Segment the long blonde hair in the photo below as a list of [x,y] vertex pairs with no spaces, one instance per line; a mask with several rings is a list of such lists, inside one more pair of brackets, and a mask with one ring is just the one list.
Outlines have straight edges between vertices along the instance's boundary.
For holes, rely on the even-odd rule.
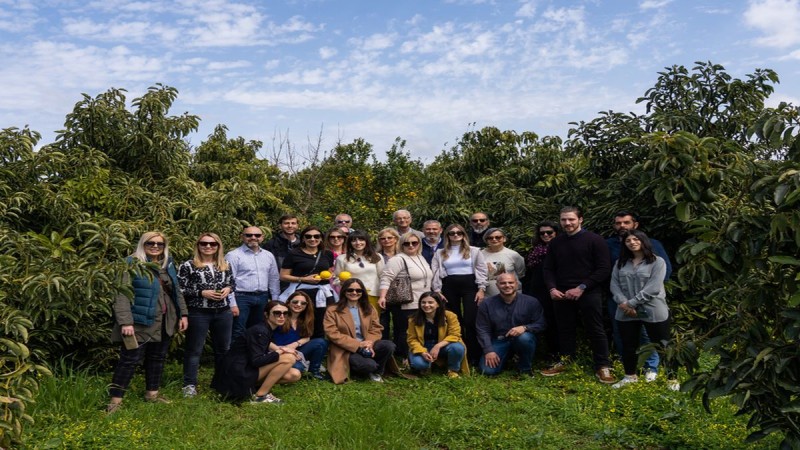
[[203,232],[197,239],[194,247],[193,262],[193,266],[196,268],[202,268],[205,264],[202,260],[199,250],[199,242],[204,237],[212,237],[218,245],[214,263],[217,269],[221,271],[226,271],[228,268],[228,264],[224,257],[224,251],[222,241],[217,234],[209,232]]
[[450,239],[449,232],[456,229],[462,233],[462,239],[460,243],[460,253],[463,259],[470,259],[470,251],[469,238],[463,226],[456,224],[452,224],[447,227],[444,238],[445,239],[444,246],[442,250],[442,259],[447,260],[450,256],[449,252],[452,245]]
[[161,268],[166,268],[170,259],[169,252],[169,245],[167,237],[160,232],[156,231],[144,232],[139,240],[135,252],[131,255],[142,262],[148,262],[148,257],[144,249],[144,243],[155,237],[161,237],[165,244],[161,264]]

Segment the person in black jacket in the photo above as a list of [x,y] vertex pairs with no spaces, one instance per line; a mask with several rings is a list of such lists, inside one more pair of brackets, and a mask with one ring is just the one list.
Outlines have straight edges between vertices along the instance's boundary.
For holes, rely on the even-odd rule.
[[266,306],[265,313],[267,320],[248,328],[245,333],[236,338],[212,379],[212,387],[224,397],[231,399],[242,399],[252,395],[251,403],[282,403],[282,401],[271,393],[272,387],[289,371],[296,360],[296,355],[289,351],[270,351],[269,346],[275,328],[283,326],[288,316],[288,308],[281,302],[271,301]]

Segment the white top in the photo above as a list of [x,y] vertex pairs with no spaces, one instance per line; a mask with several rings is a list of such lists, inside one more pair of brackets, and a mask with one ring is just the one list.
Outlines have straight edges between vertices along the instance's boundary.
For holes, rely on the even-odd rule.
[[347,258],[347,254],[342,254],[336,259],[334,267],[334,272],[337,277],[341,272],[345,271],[350,272],[352,278],[358,278],[363,282],[370,296],[378,297],[380,293],[380,275],[384,268],[384,262],[382,257],[379,257],[377,263],[371,263],[364,257],[353,259]]
[[487,247],[481,250],[487,265],[488,277],[488,282],[486,290],[486,297],[498,295],[499,291],[496,286],[496,277],[503,273],[514,273],[518,281],[517,291],[521,290],[521,283],[518,283],[525,275],[525,262],[523,257],[517,252],[506,247],[497,252],[490,252]]
[[433,272],[425,259],[421,255],[413,256],[409,256],[403,253],[401,253],[389,259],[381,275],[380,284],[380,289],[388,289],[391,283],[397,275],[405,272],[404,260],[407,265],[411,282],[413,297],[413,302],[401,305],[401,309],[418,309],[418,305],[419,299],[424,292],[432,290],[431,283],[432,285]]

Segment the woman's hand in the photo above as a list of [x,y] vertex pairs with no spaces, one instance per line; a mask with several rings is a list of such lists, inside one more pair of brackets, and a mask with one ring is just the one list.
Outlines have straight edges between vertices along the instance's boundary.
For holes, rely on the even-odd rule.
[[485,295],[485,291],[482,289],[478,289],[475,296],[475,301],[478,305],[479,304],[484,300]]
[[121,335],[126,336],[131,336],[135,334],[135,330],[133,325],[126,325],[121,327]]
[[303,277],[299,277],[299,279],[301,283],[310,284],[319,284],[322,280],[316,276],[312,275],[311,275]]
[[179,324],[179,331],[181,332],[185,331],[188,327],[188,317],[184,316],[183,315],[180,319]]
[[425,361],[429,362],[433,362],[437,359],[431,353],[427,352],[426,352],[421,355]]
[[231,292],[231,287],[229,286],[227,286],[220,291],[221,296],[220,300],[222,300],[226,298]]
[[379,307],[385,310],[386,308],[386,301],[385,297],[380,297],[378,301],[378,305],[381,306]]
[[209,290],[203,290],[201,291],[201,295],[202,297],[207,299],[216,301],[219,300],[219,293],[215,290],[207,289]]
[[431,361],[435,361],[439,356],[440,351],[442,347],[442,346],[438,345],[438,344],[431,348],[429,355],[432,357]]

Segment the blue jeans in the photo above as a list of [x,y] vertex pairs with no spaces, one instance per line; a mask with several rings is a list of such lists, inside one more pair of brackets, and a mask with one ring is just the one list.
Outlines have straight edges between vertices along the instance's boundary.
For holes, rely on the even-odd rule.
[[[460,371],[463,358],[465,354],[465,348],[463,344],[456,342],[451,342],[439,352],[439,358],[446,357],[448,370],[456,372]],[[426,370],[430,368],[432,363],[425,360],[422,356],[422,354],[410,354],[409,359],[410,367],[416,370]],[[427,350],[430,351],[436,343],[429,346],[426,345]]]
[[479,368],[482,373],[486,375],[496,375],[500,373],[508,357],[512,354],[518,355],[518,368],[521,373],[531,373],[533,357],[535,353],[537,341],[536,337],[533,333],[525,332],[517,337],[506,337],[503,339],[493,339],[492,344],[494,351],[500,357],[500,362],[497,367],[491,368],[486,365],[485,355],[481,356],[479,363]]
[[[608,299],[608,310],[612,327],[613,341],[618,354],[622,357],[624,354],[623,340],[620,333],[618,324],[615,319],[618,306],[613,297]],[[651,370],[657,372],[660,362],[660,357],[657,351],[653,351],[645,362],[644,367],[647,370]],[[650,343],[651,341],[644,326],[642,325],[640,337],[640,346],[642,346]]]
[[233,323],[233,317],[229,308],[212,309],[208,308],[189,308],[188,325],[186,335],[184,361],[184,386],[191,385],[197,385],[197,378],[201,355],[205,345],[207,335],[210,329],[215,361],[215,370],[219,365],[231,344],[231,331]]
[[[297,348],[304,356],[309,363],[309,372],[313,374],[320,371],[322,360],[327,352],[328,347],[328,343],[325,339],[319,338],[314,338],[305,344]],[[299,360],[293,367],[301,372],[301,373],[305,371],[305,367]]]
[[264,312],[268,299],[268,293],[256,294],[235,293],[236,302],[239,309],[239,316],[233,325],[232,334],[233,339],[240,335],[243,335],[246,329],[264,320]]

